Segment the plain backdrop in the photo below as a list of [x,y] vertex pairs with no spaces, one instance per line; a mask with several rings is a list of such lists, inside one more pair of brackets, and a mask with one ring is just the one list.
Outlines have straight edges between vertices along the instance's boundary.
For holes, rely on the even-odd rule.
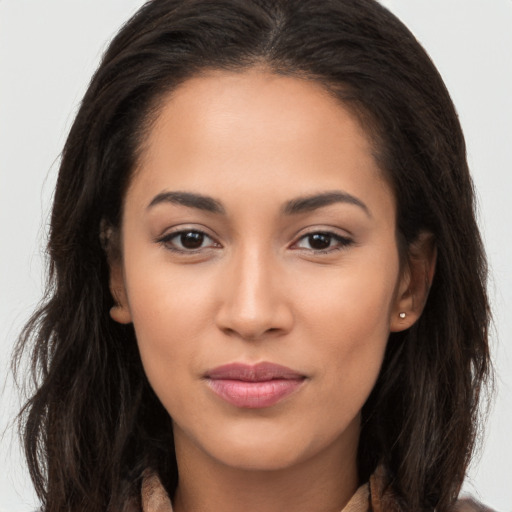
[[[82,95],[107,43],[125,20],[142,4],[142,0],[0,0],[0,373],[0,512],[22,512],[34,510],[37,505],[15,433],[10,426],[20,401],[7,370],[13,344],[22,325],[41,297],[45,278],[44,250],[50,205],[58,167],[59,155]],[[466,135],[469,159],[477,191],[480,221],[490,261],[491,277],[489,289],[494,311],[495,325],[492,337],[492,349],[497,372],[497,396],[487,427],[484,444],[469,473],[465,489],[499,511],[512,511],[512,483],[511,478],[512,442],[512,258],[512,0],[383,0],[384,4],[405,22],[428,51],[444,77],[458,111]]]

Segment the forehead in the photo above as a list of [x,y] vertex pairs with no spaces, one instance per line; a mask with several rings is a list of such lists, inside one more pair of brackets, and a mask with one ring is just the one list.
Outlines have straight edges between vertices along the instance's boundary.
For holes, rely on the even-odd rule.
[[295,77],[274,74],[262,69],[255,68],[241,72],[211,71],[186,81],[163,100],[160,109],[145,142],[134,181],[150,183],[156,194],[159,188],[190,189],[211,195],[211,189],[224,194],[226,188],[247,186],[245,192],[255,195],[271,188],[274,195],[282,201],[294,196],[307,195],[318,190],[348,188],[347,192],[379,195],[391,193],[375,160],[372,142],[356,117],[318,82]]
[[149,136],[147,148],[153,151],[158,144],[168,144],[170,132],[177,143],[188,141],[194,136],[201,147],[211,141],[209,136],[214,134],[215,148],[219,149],[225,137],[232,142],[234,131],[247,141],[262,142],[270,132],[275,139],[265,141],[268,148],[300,140],[314,139],[318,132],[322,132],[326,145],[336,139],[340,142],[340,132],[343,138],[352,137],[351,142],[370,154],[373,150],[370,138],[354,115],[320,83],[311,79],[276,74],[262,68],[252,68],[239,72],[212,70],[186,80],[171,93],[164,97]]

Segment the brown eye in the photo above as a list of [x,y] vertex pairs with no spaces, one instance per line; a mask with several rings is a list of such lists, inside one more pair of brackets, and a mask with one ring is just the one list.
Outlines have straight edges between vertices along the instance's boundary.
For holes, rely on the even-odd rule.
[[203,249],[214,248],[221,247],[218,243],[205,233],[198,230],[183,230],[177,232],[171,233],[158,240],[164,247],[172,251],[183,253],[199,251]]
[[302,236],[295,245],[296,248],[308,250],[312,252],[324,253],[342,249],[352,244],[354,242],[350,238],[344,237],[334,233],[326,232],[314,232]]
[[331,235],[324,233],[317,233],[310,235],[308,235],[308,239],[309,245],[312,249],[318,250],[322,250],[326,249],[330,247],[331,241]]
[[205,236],[203,233],[195,231],[191,231],[189,232],[185,232],[180,234],[180,243],[183,248],[192,250],[200,248],[204,242]]

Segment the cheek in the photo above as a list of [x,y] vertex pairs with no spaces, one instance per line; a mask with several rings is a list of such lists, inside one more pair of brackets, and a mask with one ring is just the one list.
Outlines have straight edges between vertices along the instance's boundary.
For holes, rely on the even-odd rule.
[[159,251],[153,251],[148,255],[138,255],[134,250],[125,260],[126,284],[129,306],[135,328],[140,333],[140,339],[153,338],[157,340],[165,338],[170,342],[169,336],[179,338],[187,333],[192,337],[196,329],[200,328],[209,317],[212,304],[213,283],[208,268],[195,265],[176,266],[168,261],[163,249]]
[[364,402],[376,379],[382,362],[389,335],[391,313],[395,298],[395,289],[399,270],[397,257],[392,251],[389,258],[362,259],[344,269],[340,269],[315,284],[313,279],[309,282],[308,293],[303,296],[302,313],[308,333],[307,337],[317,341],[312,357],[316,357],[326,377],[325,384],[336,390],[343,388],[344,392]]
[[338,330],[345,333],[343,337],[357,338],[363,343],[372,331],[389,334],[390,316],[395,300],[395,290],[399,272],[397,256],[392,252],[388,258],[370,255],[364,255],[357,260],[357,255],[344,262],[344,268],[327,268],[320,277],[318,273],[302,274],[300,286],[302,290],[296,293],[302,297],[301,306],[304,314],[309,316],[319,327],[323,327],[328,333],[332,330],[334,335]]
[[[199,366],[199,359],[202,352],[201,347],[208,343],[208,330],[212,323],[212,291],[209,281],[197,275],[199,271],[191,267],[172,272],[169,264],[137,265],[130,267],[130,259],[125,264],[129,278],[127,285],[130,310],[142,361],[148,378],[155,391],[165,405],[171,400],[179,400],[182,375],[189,373]],[[141,268],[145,268],[144,272],[136,272]]]

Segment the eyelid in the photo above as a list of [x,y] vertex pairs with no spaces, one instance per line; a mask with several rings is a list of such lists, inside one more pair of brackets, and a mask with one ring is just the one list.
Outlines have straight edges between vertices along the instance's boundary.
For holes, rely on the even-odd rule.
[[[162,245],[165,248],[170,251],[186,255],[193,255],[206,250],[214,248],[221,248],[222,244],[218,241],[216,237],[208,232],[210,231],[203,227],[199,227],[191,225],[179,225],[167,230],[161,235],[155,238],[155,242]],[[182,249],[178,247],[172,247],[171,244],[172,239],[182,234],[191,232],[198,233],[211,240],[213,244],[195,249]]]
[[[193,255],[208,250],[222,248],[223,246],[218,240],[218,236],[211,234],[209,229],[204,226],[192,225],[179,225],[168,229],[161,235],[157,236],[154,241],[170,251],[186,255]],[[292,250],[296,250],[319,255],[342,250],[355,243],[353,237],[345,230],[340,234],[340,229],[329,226],[313,226],[303,229],[294,237],[293,241],[289,246]],[[195,249],[180,248],[170,243],[172,240],[182,234],[191,232],[198,233],[211,241],[207,246],[199,247]],[[338,244],[322,249],[298,247],[299,243],[306,238],[317,234],[321,234],[331,237]]]
[[[348,234],[342,234],[336,229],[329,227],[316,226],[309,228],[305,232],[303,231],[296,236],[290,247],[294,250],[304,251],[309,253],[318,254],[326,254],[345,249],[349,246],[354,244],[355,242],[352,236]],[[338,245],[324,249],[319,249],[296,247],[300,241],[305,239],[309,236],[312,236],[316,234],[321,234],[329,236],[338,241]]]

